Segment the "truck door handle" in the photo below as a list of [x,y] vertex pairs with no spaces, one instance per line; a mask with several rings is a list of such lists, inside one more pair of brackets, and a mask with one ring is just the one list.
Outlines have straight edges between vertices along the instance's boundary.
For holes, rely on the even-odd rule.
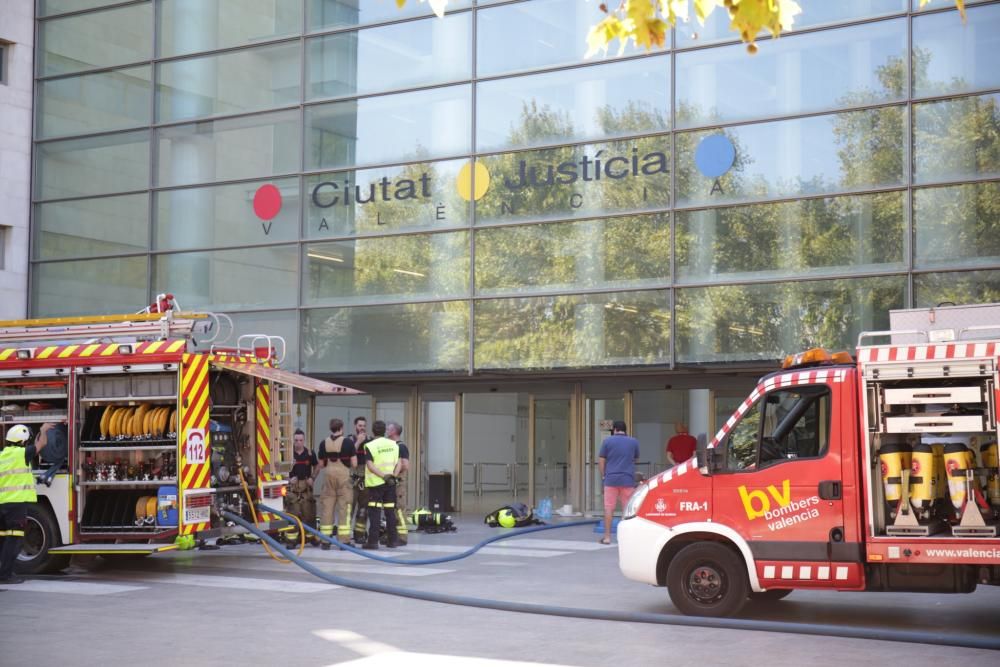
[[838,500],[842,499],[842,483],[838,480],[828,480],[819,482],[818,493],[819,497],[824,500]]

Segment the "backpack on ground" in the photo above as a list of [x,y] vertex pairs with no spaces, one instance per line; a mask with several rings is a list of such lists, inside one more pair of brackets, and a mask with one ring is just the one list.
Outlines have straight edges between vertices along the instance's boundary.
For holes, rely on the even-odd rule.
[[534,517],[533,510],[523,503],[512,503],[512,504],[504,506],[486,516],[484,522],[491,527],[504,527],[508,528],[517,527],[521,527],[545,523]]
[[457,530],[452,521],[451,517],[437,512],[432,512],[426,508],[423,508],[412,511],[410,519],[416,530],[431,534],[447,532],[453,532]]

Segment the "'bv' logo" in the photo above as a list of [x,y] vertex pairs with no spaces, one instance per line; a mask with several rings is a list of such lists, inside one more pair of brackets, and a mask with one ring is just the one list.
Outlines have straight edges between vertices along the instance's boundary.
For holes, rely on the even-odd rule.
[[748,518],[752,519],[764,517],[771,509],[771,501],[767,494],[782,508],[791,503],[790,481],[787,479],[782,482],[782,489],[780,493],[773,485],[768,485],[766,492],[759,490],[748,491],[746,486],[739,486],[739,494]]

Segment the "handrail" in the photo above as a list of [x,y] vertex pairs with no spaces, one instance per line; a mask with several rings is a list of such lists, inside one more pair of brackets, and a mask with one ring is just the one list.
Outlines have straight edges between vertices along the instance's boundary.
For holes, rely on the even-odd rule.
[[879,331],[861,332],[858,337],[858,342],[857,347],[862,347],[863,338],[879,336],[906,335],[922,335],[929,343],[929,333],[925,330],[885,330],[883,331]]
[[[263,334],[245,334],[237,337],[237,354],[243,354],[243,341],[250,338],[250,343],[247,349],[247,353],[254,354],[259,340],[263,340],[267,348],[267,358],[270,359],[273,355],[276,357],[275,362],[278,366],[284,361],[287,349],[287,344],[283,336]],[[274,342],[281,342],[281,352],[278,356]]]
[[975,326],[966,327],[959,330],[958,340],[962,340],[963,335],[967,332],[980,331],[989,330],[1000,331],[1000,325],[973,325]]

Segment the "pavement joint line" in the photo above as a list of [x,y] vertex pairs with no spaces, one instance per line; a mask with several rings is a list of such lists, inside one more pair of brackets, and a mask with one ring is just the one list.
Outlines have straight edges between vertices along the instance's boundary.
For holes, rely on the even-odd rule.
[[24,583],[13,585],[0,585],[0,589],[11,591],[19,591],[37,593],[49,593],[83,595],[109,595],[121,593],[127,593],[146,589],[149,587],[94,581],[39,579],[28,579]]

